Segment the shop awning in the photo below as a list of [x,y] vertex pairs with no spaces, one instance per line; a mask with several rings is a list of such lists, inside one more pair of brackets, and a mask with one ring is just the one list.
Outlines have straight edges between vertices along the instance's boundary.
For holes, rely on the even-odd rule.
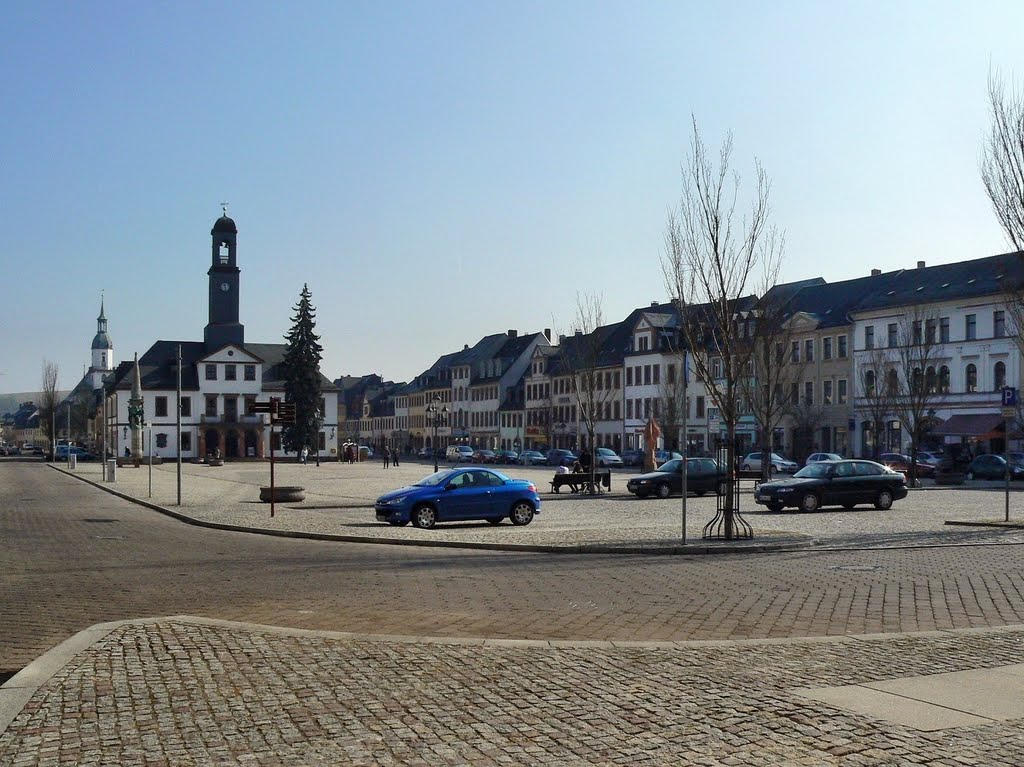
[[978,438],[992,438],[992,436],[1003,436],[1005,429],[1005,420],[1000,414],[956,414],[951,416],[931,432],[936,435],[973,437]]

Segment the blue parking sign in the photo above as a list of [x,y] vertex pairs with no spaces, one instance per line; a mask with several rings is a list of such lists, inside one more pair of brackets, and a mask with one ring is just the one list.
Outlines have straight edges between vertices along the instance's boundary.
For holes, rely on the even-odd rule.
[[1002,407],[1016,407],[1017,403],[1017,389],[1013,387],[1004,387],[1002,390]]

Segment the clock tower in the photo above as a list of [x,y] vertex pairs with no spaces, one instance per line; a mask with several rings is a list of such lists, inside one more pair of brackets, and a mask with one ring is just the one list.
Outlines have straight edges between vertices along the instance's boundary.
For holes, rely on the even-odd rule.
[[244,327],[239,321],[239,294],[240,272],[236,262],[236,247],[237,229],[234,221],[226,215],[226,205],[224,215],[216,221],[211,231],[212,241],[212,262],[208,271],[209,283],[209,320],[204,332],[204,341],[208,352],[228,344],[242,345],[244,341]]

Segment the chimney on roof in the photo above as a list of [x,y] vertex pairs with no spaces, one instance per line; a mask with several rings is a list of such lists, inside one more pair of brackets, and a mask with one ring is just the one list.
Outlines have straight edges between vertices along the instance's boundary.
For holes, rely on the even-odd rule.
[[464,344],[464,350],[468,350],[469,348],[468,344]]
[[574,335],[577,336],[582,336],[583,334],[581,329],[575,329]]
[[543,331],[543,335],[545,336],[549,343],[550,343],[551,339],[551,329],[546,327]]
[[516,338],[518,335],[518,331],[515,329],[509,329],[507,332],[508,337],[511,338]]
[[651,301],[651,307],[657,307],[659,304],[659,302],[655,300],[653,301]]
[[918,260],[920,261],[917,261],[917,269],[921,269],[925,268],[926,264],[926,262],[922,260]]
[[882,271],[883,270],[879,269],[876,268],[871,270],[871,276],[877,276],[881,275]]

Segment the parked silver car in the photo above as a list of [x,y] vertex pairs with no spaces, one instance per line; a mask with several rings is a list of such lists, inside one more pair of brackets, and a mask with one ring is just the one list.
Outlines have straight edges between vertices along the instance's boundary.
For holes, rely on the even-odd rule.
[[[772,472],[795,473],[800,468],[796,463],[781,456],[775,453],[771,453],[770,459]],[[741,462],[741,470],[746,471],[761,471],[762,452],[753,452],[746,455]]]

